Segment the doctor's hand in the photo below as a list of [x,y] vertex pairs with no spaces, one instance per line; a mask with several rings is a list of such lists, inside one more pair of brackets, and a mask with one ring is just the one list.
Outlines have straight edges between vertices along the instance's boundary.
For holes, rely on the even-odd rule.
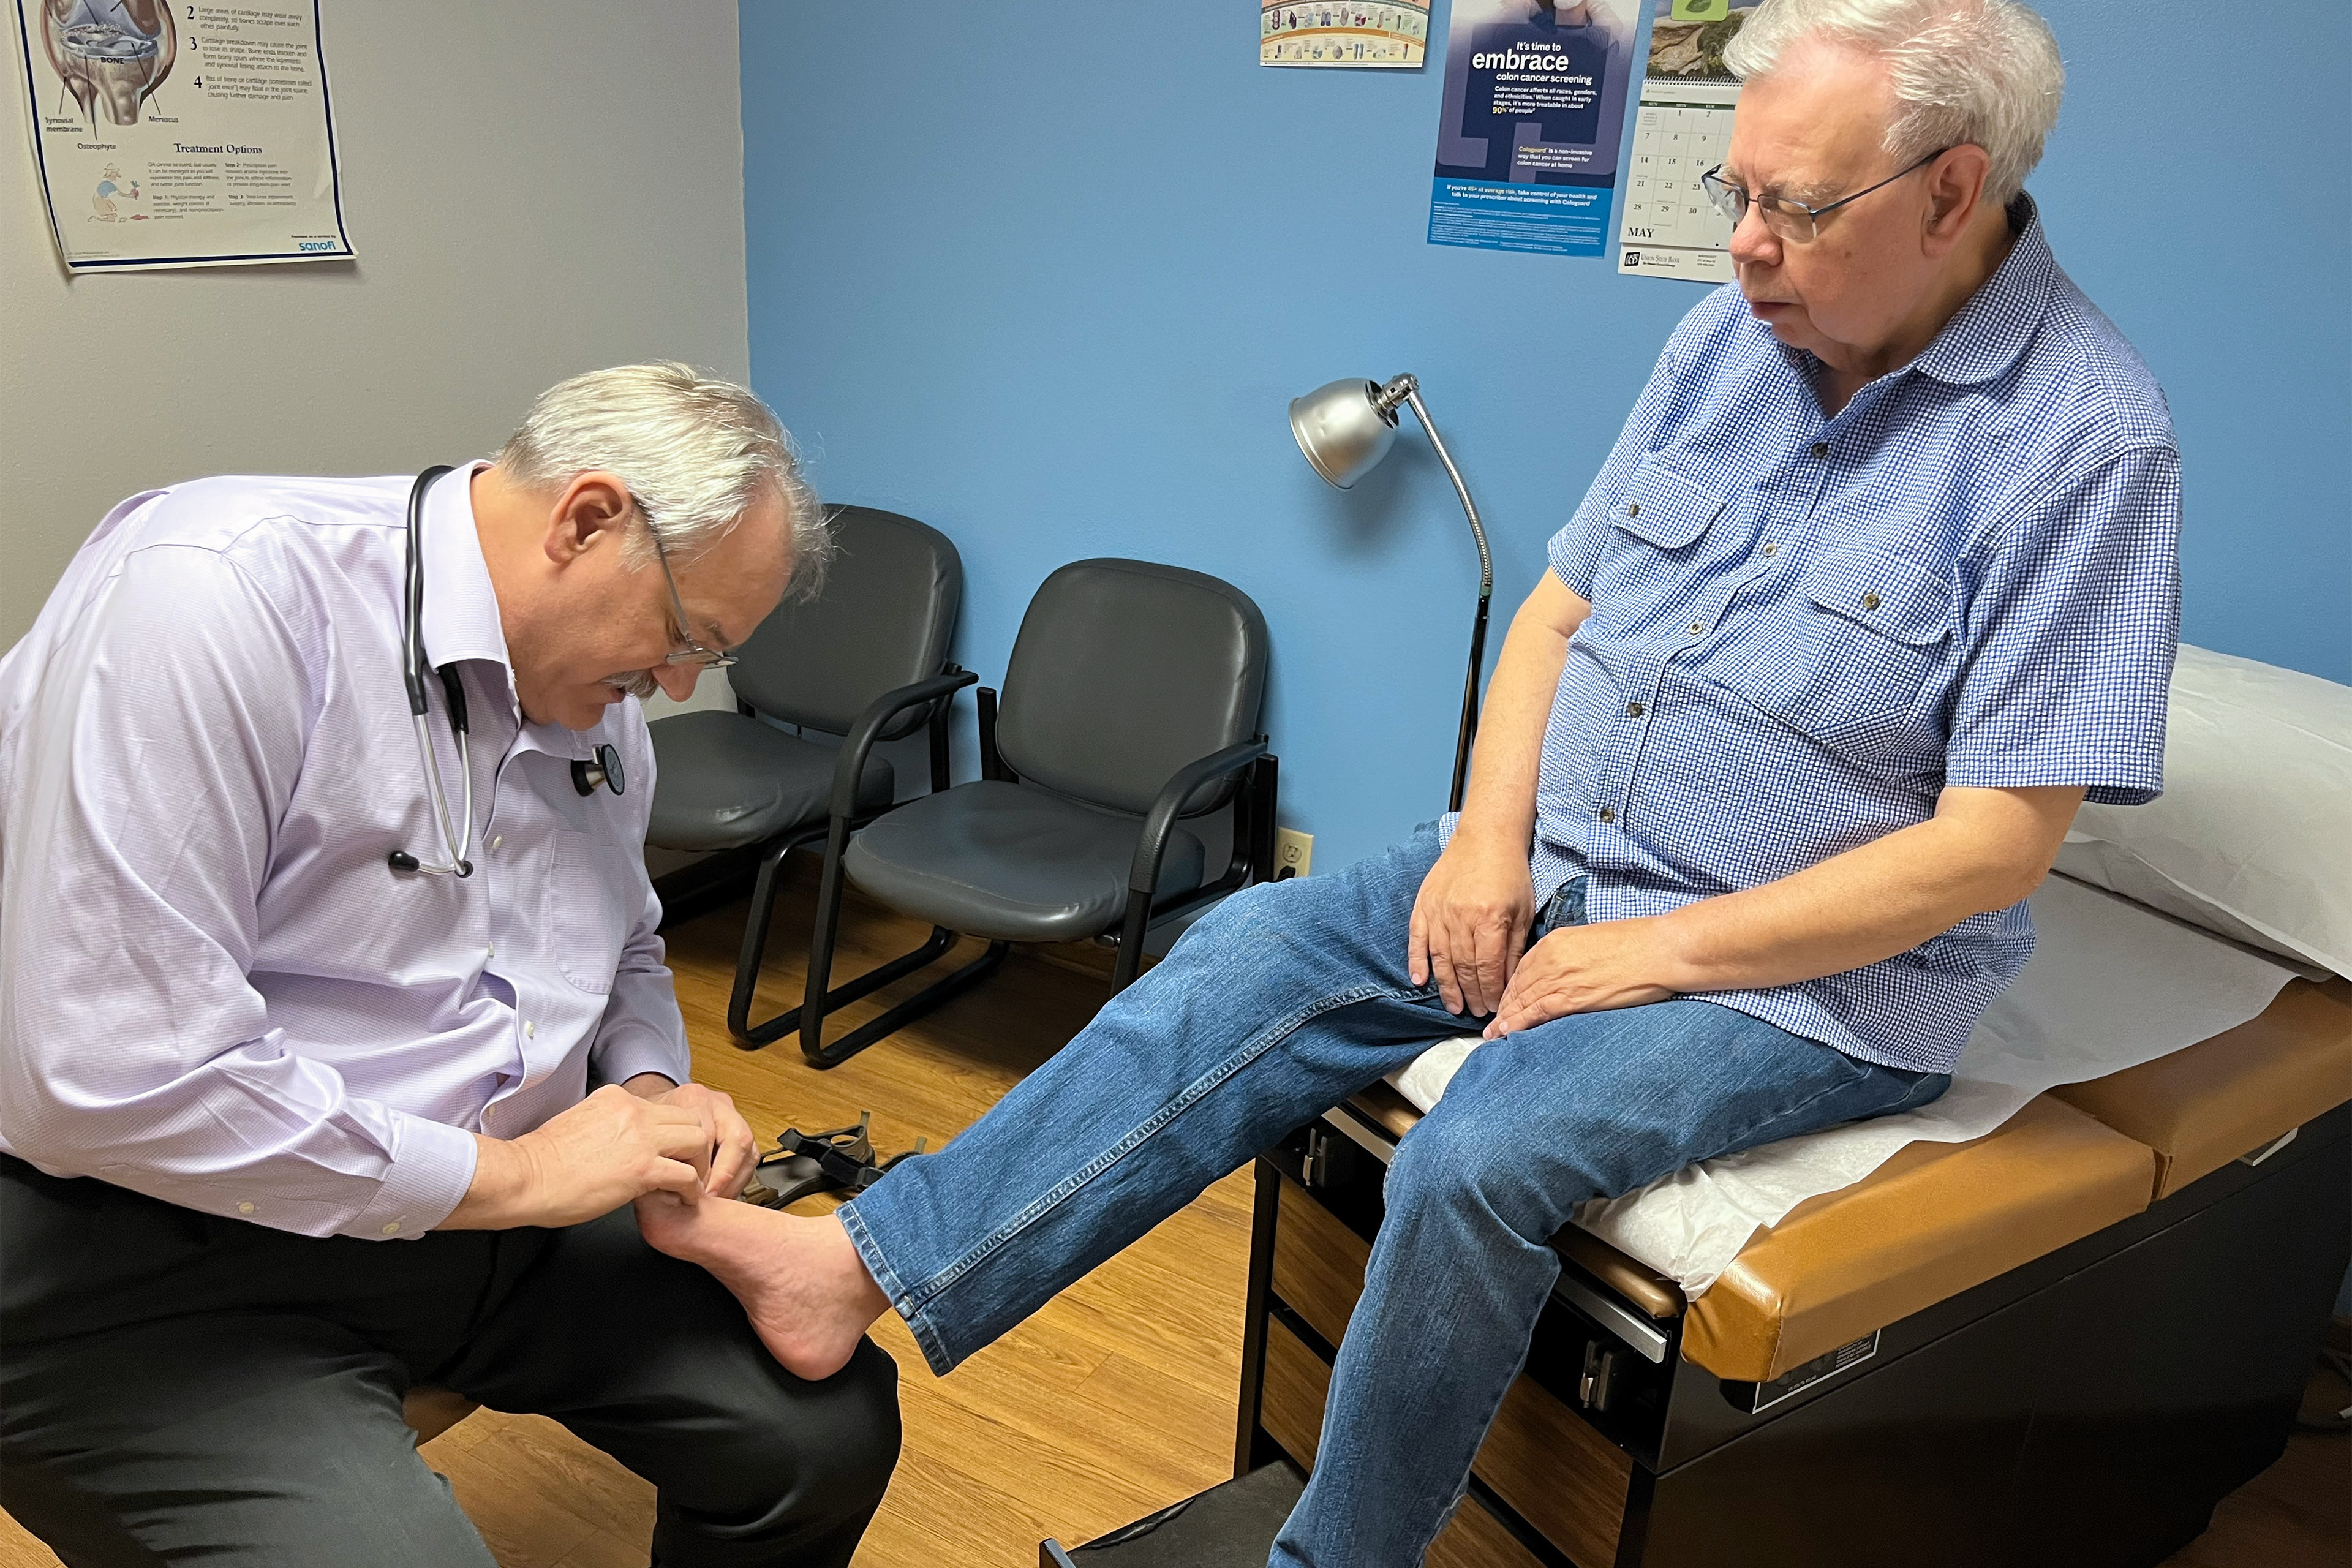
[[1506,995],[1534,916],[1533,891],[1525,843],[1492,842],[1475,833],[1465,821],[1419,889],[1410,924],[1408,969],[1415,985],[1435,982],[1448,1012],[1480,1016],[1496,1011]]
[[700,1197],[711,1170],[713,1141],[710,1124],[695,1108],[645,1099],[616,1084],[604,1088],[522,1137],[507,1142],[477,1135],[478,1157],[473,1183],[441,1229],[500,1229],[526,1226],[559,1227],[597,1217],[650,1192],[670,1192],[690,1202]]
[[756,1140],[747,1121],[736,1110],[729,1095],[698,1083],[674,1084],[664,1075],[647,1072],[628,1079],[623,1087],[645,1099],[686,1109],[698,1117],[711,1143],[709,1170],[702,1190],[713,1197],[732,1198],[740,1194],[749,1182],[758,1159]]
[[1653,918],[1635,918],[1557,928],[1526,952],[1484,1034],[1489,1040],[1568,1015],[1641,1005],[1670,998],[1677,993],[1655,978],[1669,971],[1661,942],[1660,921]]

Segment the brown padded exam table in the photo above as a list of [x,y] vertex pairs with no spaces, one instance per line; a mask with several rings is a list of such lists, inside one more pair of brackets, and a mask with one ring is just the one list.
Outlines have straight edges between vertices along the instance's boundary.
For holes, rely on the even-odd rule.
[[[1678,1286],[1580,1230],[1555,1238],[1563,1271],[1519,1379],[1481,1451],[1467,1500],[1426,1561],[1444,1568],[1659,1568],[2156,1564],[2205,1529],[2213,1504],[2279,1458],[2352,1243],[2352,984],[2293,980],[2259,1017],[2147,1065],[2043,1094],[1997,1131],[1966,1144],[1912,1143],[1860,1184],[1809,1200],[1752,1239],[1713,1288],[1686,1306]],[[1315,1458],[1330,1363],[1361,1284],[1389,1154],[1420,1113],[1383,1084],[1300,1130],[1260,1158],[1234,1481],[1085,1547],[1043,1546],[1041,1563],[1256,1568]]]

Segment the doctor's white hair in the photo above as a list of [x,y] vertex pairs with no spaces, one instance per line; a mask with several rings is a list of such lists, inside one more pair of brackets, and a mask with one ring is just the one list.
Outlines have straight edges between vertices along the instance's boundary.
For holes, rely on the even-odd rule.
[[[528,489],[561,487],[585,471],[608,470],[625,483],[676,569],[685,566],[730,533],[746,510],[772,494],[783,504],[793,563],[792,594],[804,599],[818,592],[832,549],[827,525],[814,493],[803,478],[790,438],[765,403],[742,386],[702,375],[684,363],[662,362],[597,370],[572,377],[542,393],[494,460]],[[656,561],[653,539],[643,530],[630,529],[625,536],[624,558],[635,569]]]
[[1884,144],[1898,164],[1914,163],[1948,146],[1971,143],[1983,148],[1990,160],[1985,195],[2003,205],[2021,190],[2058,116],[2065,74],[2054,37],[2040,15],[2013,0],[1764,0],[1722,52],[1726,67],[1747,80],[1771,74],[1790,45],[1815,40],[1857,46],[1885,59],[1898,107]]

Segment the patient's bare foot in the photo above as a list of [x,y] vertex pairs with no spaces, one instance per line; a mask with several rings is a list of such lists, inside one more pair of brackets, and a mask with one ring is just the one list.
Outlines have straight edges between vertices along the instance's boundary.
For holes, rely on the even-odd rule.
[[846,1364],[866,1330],[889,1306],[838,1220],[831,1216],[806,1217],[777,1213],[748,1204],[708,1197],[689,1205],[665,1192],[636,1200],[640,1231],[655,1248],[707,1268],[737,1296],[760,1338],[778,1362],[796,1375],[811,1381],[828,1377]]

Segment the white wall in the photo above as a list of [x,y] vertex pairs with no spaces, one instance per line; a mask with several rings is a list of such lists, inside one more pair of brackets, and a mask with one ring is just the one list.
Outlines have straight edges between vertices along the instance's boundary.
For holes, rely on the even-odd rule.
[[[748,381],[737,5],[729,0],[325,0],[321,26],[355,261],[70,278],[57,258],[35,176],[13,13],[0,53],[0,649],[22,637],[73,550],[116,500],[158,483],[217,472],[401,473],[494,449],[543,386],[586,368],[663,356]],[[707,676],[697,697],[725,702],[723,682]]]

